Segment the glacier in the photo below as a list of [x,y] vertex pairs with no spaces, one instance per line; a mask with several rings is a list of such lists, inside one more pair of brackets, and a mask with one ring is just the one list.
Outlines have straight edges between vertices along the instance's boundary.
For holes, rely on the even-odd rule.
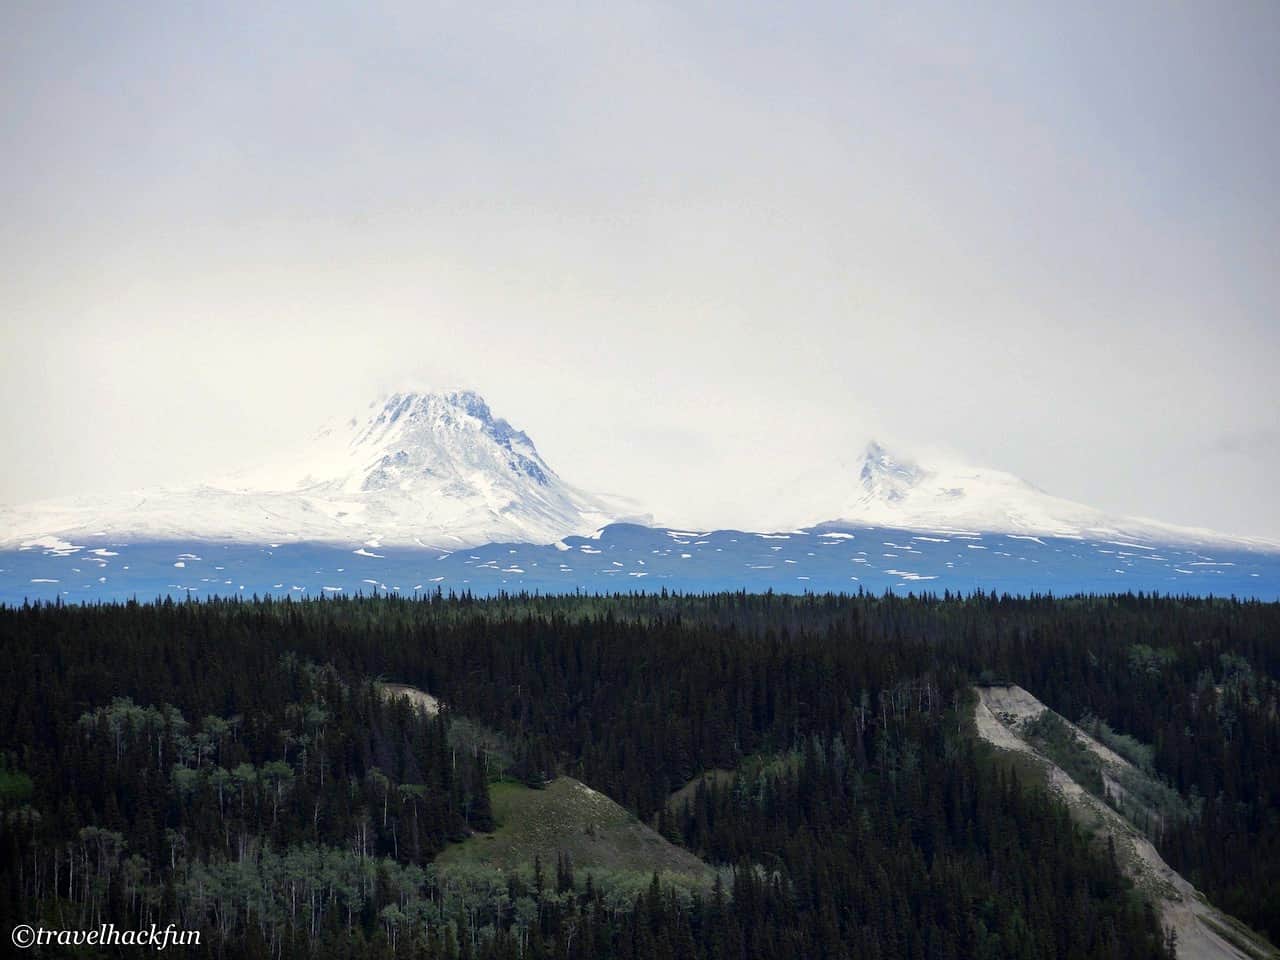
[[1009,473],[952,462],[921,464],[872,441],[849,472],[793,490],[792,523],[749,530],[705,530],[663,525],[630,500],[590,493],[568,483],[542,458],[529,436],[494,414],[479,393],[459,391],[392,393],[283,450],[270,461],[197,484],[106,496],[61,499],[0,509],[0,603],[51,600],[76,602],[173,597],[257,596],[306,597],[396,594],[670,590],[970,592],[979,589],[1004,593],[1146,592],[1280,599],[1280,544],[1106,513],[1051,495]]
[[623,499],[591,495],[565,482],[546,464],[527,435],[493,415],[485,400],[471,390],[434,393],[394,393],[375,401],[359,415],[331,422],[312,436],[284,449],[272,460],[200,484],[146,490],[104,497],[63,498],[0,510],[0,550],[53,536],[74,539],[104,535],[117,539],[343,543],[450,548],[505,539],[547,543],[567,534],[587,534],[610,522],[647,518]]

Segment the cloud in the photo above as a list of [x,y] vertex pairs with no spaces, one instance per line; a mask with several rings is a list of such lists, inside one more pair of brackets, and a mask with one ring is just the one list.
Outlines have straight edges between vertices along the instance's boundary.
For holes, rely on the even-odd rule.
[[351,10],[316,3],[305,20],[263,7],[230,19],[167,6],[61,11],[48,5],[6,8],[0,38],[0,433],[10,454],[0,475],[0,502],[217,475],[408,380],[474,385],[572,481],[700,515],[763,502],[798,475],[835,475],[872,433],[894,447],[941,445],[1111,511],[1280,536],[1280,505],[1266,487],[1280,456],[1256,441],[1232,497],[1209,496],[1197,476],[1206,437],[1267,432],[1280,406],[1280,334],[1272,306],[1280,300],[1280,129],[1274,101],[1276,9],[1141,11],[1032,8],[996,16],[939,5],[918,12],[815,3],[798,8],[612,4],[593,13],[557,4]]
[[1206,450],[1211,454],[1223,454],[1242,457],[1262,461],[1280,458],[1280,429],[1264,427],[1247,431],[1225,432],[1214,438]]

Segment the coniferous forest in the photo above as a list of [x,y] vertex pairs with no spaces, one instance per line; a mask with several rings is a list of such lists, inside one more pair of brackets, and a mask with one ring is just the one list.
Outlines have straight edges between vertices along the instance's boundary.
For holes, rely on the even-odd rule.
[[[1036,777],[972,733],[973,683],[1017,682],[1066,718],[1091,725],[1140,759],[1185,812],[1158,834],[1159,852],[1219,907],[1280,942],[1280,604],[1143,596],[1009,598],[979,593],[971,596],[587,595],[224,601],[0,608],[0,835],[4,926],[176,925],[204,933],[183,955],[228,957],[1015,958],[1168,958],[1175,946],[1151,905]],[[562,774],[590,785],[714,868],[715,882],[689,889],[653,878],[639,888],[620,888],[563,858],[508,874],[443,870],[441,852],[495,830],[494,788],[505,781],[536,789]],[[410,685],[440,700],[438,715],[382,693],[381,682]],[[706,771],[739,771],[681,791]]]

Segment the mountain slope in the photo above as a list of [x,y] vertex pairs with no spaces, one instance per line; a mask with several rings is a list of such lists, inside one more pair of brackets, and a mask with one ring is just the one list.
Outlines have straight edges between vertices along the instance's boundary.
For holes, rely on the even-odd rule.
[[477,835],[449,847],[434,861],[446,877],[472,870],[490,871],[496,868],[503,875],[519,875],[531,880],[538,858],[547,869],[566,853],[581,874],[592,873],[594,885],[607,890],[624,890],[631,898],[645,889],[656,872],[664,883],[707,896],[715,880],[715,870],[684,848],[679,848],[605,795],[570,777],[560,776],[539,789],[508,781],[489,786],[497,828],[491,835]]
[[1028,739],[1027,732],[1035,720],[1046,714],[1060,722],[1097,761],[1109,791],[1117,789],[1111,776],[1123,776],[1124,771],[1141,776],[1128,762],[1055,713],[1020,686],[983,686],[976,688],[975,723],[979,736],[998,748],[1031,757],[1044,768],[1047,783],[1065,802],[1077,820],[1096,837],[1108,839],[1117,853],[1117,862],[1142,893],[1152,898],[1166,924],[1177,931],[1177,955],[1182,960],[1259,960],[1278,956],[1275,950],[1255,933],[1207,902],[1203,895],[1165,862],[1147,837],[1111,803],[1091,793]]
[[624,504],[584,493],[562,480],[542,458],[528,436],[493,414],[483,399],[472,391],[441,393],[396,393],[372,404],[364,416],[328,425],[313,437],[266,464],[232,474],[205,485],[153,489],[125,495],[47,501],[0,512],[0,545],[36,544],[104,535],[120,539],[174,540],[185,539],[262,543],[308,541],[440,547],[466,546],[502,540],[549,544],[567,535],[591,533],[610,522],[635,516]]
[[1002,471],[954,463],[923,465],[893,453],[873,440],[862,455],[853,492],[831,520],[850,525],[933,531],[966,531],[1044,537],[1134,539],[1162,544],[1211,545],[1276,549],[1278,545],[1259,539],[1233,537],[1202,529],[1182,527],[1142,518],[1120,517],[1045,492],[1022,479]]
[[479,394],[459,392],[397,393],[373,402],[361,415],[338,420],[267,462],[200,485],[151,489],[131,494],[48,501],[0,511],[0,598],[129,596],[139,590],[204,595],[235,592],[305,593],[458,588],[472,590],[609,588],[615,583],[682,589],[983,589],[1077,591],[1150,590],[1274,597],[1280,593],[1280,544],[1112,515],[1047,493],[1006,472],[951,463],[921,464],[872,442],[854,468],[822,470],[756,509],[785,511],[788,522],[747,525],[761,536],[657,528],[629,504],[582,492],[555,473],[527,435],[493,413]]

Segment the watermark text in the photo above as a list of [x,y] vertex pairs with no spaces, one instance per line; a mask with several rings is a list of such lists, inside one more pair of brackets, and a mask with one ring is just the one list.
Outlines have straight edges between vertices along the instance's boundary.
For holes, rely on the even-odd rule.
[[50,945],[65,946],[125,946],[148,947],[161,952],[171,946],[198,946],[201,942],[201,932],[197,930],[182,930],[171,924],[161,927],[153,923],[149,928],[119,929],[114,924],[106,923],[92,929],[84,930],[50,929],[23,924],[15,926],[11,932],[11,943],[19,949]]

